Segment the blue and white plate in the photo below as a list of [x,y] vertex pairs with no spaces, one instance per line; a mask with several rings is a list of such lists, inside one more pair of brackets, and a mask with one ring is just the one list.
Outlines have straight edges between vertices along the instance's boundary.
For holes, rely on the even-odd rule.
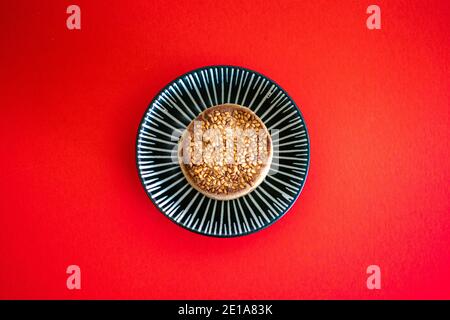
[[[294,102],[280,86],[270,79],[254,71],[240,67],[230,66],[211,66],[198,69],[185,74],[166,86],[151,102],[139,126],[137,140],[136,156],[139,175],[148,196],[164,215],[176,223],[192,231],[211,236],[224,237],[231,237],[244,235],[258,231],[274,223],[290,209],[298,197],[304,185],[309,167],[310,145],[307,129],[300,111]],[[177,144],[180,136],[189,123],[206,108],[225,103],[233,103],[248,107],[260,117],[271,133],[274,153],[270,172],[262,183],[252,192],[238,199],[223,201],[208,198],[193,188],[184,177],[177,160]]]

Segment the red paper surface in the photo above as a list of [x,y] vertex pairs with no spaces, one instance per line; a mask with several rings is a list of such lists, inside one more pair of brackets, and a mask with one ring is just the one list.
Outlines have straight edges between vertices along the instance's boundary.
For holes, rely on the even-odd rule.
[[[450,298],[450,233],[449,169],[450,43],[450,1],[376,1],[382,13],[382,30],[367,30],[366,23],[368,1],[70,1],[2,1],[0,5],[0,98],[1,177],[0,182],[0,298],[77,299],[81,298],[218,299]],[[157,210],[141,187],[135,164],[135,140],[138,124],[151,99],[168,82],[191,69],[212,64],[230,64],[254,69],[277,81],[299,105],[307,123],[311,140],[311,164],[307,184],[293,208],[278,222],[259,233],[232,239],[216,239],[192,233],[174,224]],[[66,267],[72,264],[81,266],[82,290],[66,289]],[[81,30],[66,29],[66,7],[77,3],[81,9]],[[373,264],[381,266],[382,290],[368,290],[366,268]]]

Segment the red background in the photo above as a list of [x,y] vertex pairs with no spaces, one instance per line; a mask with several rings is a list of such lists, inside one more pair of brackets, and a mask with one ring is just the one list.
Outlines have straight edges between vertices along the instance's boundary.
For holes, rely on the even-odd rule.
[[[375,1],[382,9],[382,31],[366,29],[366,8],[373,2],[357,1],[75,1],[81,8],[81,31],[69,31],[66,27],[68,1],[2,1],[0,7],[1,178],[0,183],[0,298],[229,298],[233,299],[370,298],[450,298],[449,104],[450,1]],[[299,105],[308,125],[311,142],[311,166],[306,186],[293,208],[278,223],[254,235],[231,239],[210,238],[186,231],[159,213],[140,185],[135,164],[135,140],[138,124],[151,99],[167,83],[190,69],[213,64],[232,64],[254,69],[277,81]],[[66,287],[66,267],[72,263],[82,267],[82,290],[69,291]],[[382,267],[382,289],[370,291],[366,286],[366,268],[373,263]]]

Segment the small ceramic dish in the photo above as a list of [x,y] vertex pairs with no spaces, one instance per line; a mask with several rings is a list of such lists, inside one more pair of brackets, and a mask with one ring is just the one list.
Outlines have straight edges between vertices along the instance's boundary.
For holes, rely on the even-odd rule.
[[[252,70],[233,66],[209,66],[186,73],[167,85],[151,102],[143,117],[139,126],[136,144],[136,159],[139,176],[148,196],[161,212],[174,222],[187,229],[205,235],[220,237],[231,237],[249,234],[271,225],[285,214],[292,206],[298,197],[305,183],[309,167],[310,153],[310,143],[307,129],[300,111],[294,102],[282,88],[272,80]],[[193,120],[208,114],[208,110],[221,105],[237,105],[257,116],[255,120],[270,133],[270,162],[255,173],[254,179],[243,188],[233,192],[217,192],[209,193],[200,187],[201,179],[196,181],[192,180],[180,161],[180,143]]]

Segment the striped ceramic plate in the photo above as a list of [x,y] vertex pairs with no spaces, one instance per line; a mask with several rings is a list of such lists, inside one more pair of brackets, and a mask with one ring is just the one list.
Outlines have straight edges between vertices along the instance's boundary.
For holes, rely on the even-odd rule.
[[[245,235],[262,229],[270,225],[286,213],[300,194],[306,179],[310,158],[308,133],[302,115],[294,102],[282,88],[273,81],[258,73],[244,68],[231,66],[212,66],[195,70],[183,75],[165,87],[153,100],[145,113],[138,130],[136,154],[138,171],[143,185],[148,195],[161,212],[178,224],[192,231],[211,236],[226,237]],[[224,103],[233,103],[248,107],[260,117],[272,135],[274,153],[270,171],[266,178],[254,191],[238,199],[227,201],[218,201],[204,196],[189,185],[180,168],[177,159],[177,145],[178,139],[185,128],[204,109]]]

